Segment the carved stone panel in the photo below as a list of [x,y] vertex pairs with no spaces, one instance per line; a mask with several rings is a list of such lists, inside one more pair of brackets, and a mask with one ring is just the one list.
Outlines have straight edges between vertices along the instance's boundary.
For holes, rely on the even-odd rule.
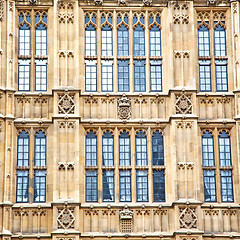
[[182,93],[183,94],[176,94],[176,100],[175,104],[176,114],[192,114],[192,105],[191,96],[190,94],[186,94]]
[[131,100],[124,96],[122,98],[118,100],[118,117],[123,120],[126,120],[130,118],[131,116]]
[[195,212],[195,210],[196,208],[185,207],[187,208],[180,208],[179,223],[180,221],[180,228],[187,228],[185,229],[197,228],[197,216]]
[[75,112],[75,105],[74,98],[75,94],[70,94],[67,93],[63,94],[58,94],[58,113],[61,114],[74,114]]
[[57,221],[59,230],[60,229],[70,229],[74,228],[75,217],[74,214],[74,208],[73,208],[66,206],[63,208],[58,208],[58,214]]

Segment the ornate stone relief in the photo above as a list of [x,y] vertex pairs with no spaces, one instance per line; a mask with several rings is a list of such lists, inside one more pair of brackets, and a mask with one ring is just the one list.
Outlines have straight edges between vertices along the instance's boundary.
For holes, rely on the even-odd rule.
[[128,209],[127,204],[122,211],[121,210],[119,215],[120,221],[120,232],[125,233],[131,233],[133,230],[133,212]]
[[64,169],[70,170],[74,170],[74,164],[75,166],[74,162],[58,162],[58,169],[61,170],[66,170]]
[[28,0],[29,4],[34,5],[35,5],[39,2],[36,0]]
[[181,57],[185,58],[189,58],[190,56],[190,51],[174,51],[174,57],[177,58],[183,58]]
[[155,209],[157,210],[153,210],[153,214],[156,215],[167,215],[167,210],[161,209]]
[[224,215],[228,215],[233,216],[231,215],[236,215],[236,210],[222,210],[222,214]]
[[188,24],[189,22],[189,16],[184,14],[180,15],[173,15],[173,23],[176,24]]
[[191,128],[192,127],[192,123],[194,122],[191,121],[178,121],[176,122],[177,128]]
[[103,4],[103,0],[94,0],[94,4],[100,6]]
[[143,5],[146,6],[151,6],[152,4],[152,0],[143,0]]
[[189,18],[188,11],[189,5],[188,7],[189,3],[188,2],[184,3],[175,2],[173,5],[174,14],[173,15],[173,23],[176,24],[188,24],[189,22]]
[[121,5],[126,5],[126,0],[118,0],[118,4]]
[[58,97],[58,113],[61,114],[74,114],[75,112],[75,105],[74,98],[75,94],[66,93],[60,94],[59,92]]
[[2,132],[2,122],[0,122],[0,132]]
[[232,5],[233,13],[237,13],[238,11],[238,3],[237,2],[233,2]]
[[3,0],[0,0],[0,21],[3,21],[4,13],[4,4]]
[[90,208],[84,211],[85,213],[85,215],[98,215],[99,214],[99,210],[94,209],[94,208],[92,205]]
[[205,210],[205,215],[219,215],[219,210]]
[[58,1],[58,19],[59,23],[74,23],[74,14],[72,10],[74,9],[74,2],[71,2],[65,3],[62,1]]
[[188,170],[193,169],[194,163],[192,162],[185,162],[187,163],[183,162],[178,162],[178,169],[181,170],[187,169]]
[[118,117],[123,120],[127,120],[130,119],[131,115],[131,100],[124,96],[122,98],[118,100]]
[[175,104],[176,114],[192,114],[192,105],[191,96],[192,95],[183,93],[181,94],[176,94],[176,100]]
[[67,128],[65,127],[70,128],[74,128],[75,126],[75,122],[73,121],[59,121],[58,123],[58,127],[61,128]]
[[180,228],[186,228],[188,229],[193,228],[197,228],[197,215],[195,213],[195,208],[185,207],[187,208],[179,208],[180,212],[179,219],[180,224]]
[[129,210],[128,207],[125,207],[122,211],[121,210],[119,215],[120,219],[132,219],[133,217],[133,211]]
[[57,221],[59,230],[60,229],[69,229],[74,228],[75,217],[74,214],[74,208],[70,207],[66,205],[65,204],[64,208],[58,208],[58,214]]

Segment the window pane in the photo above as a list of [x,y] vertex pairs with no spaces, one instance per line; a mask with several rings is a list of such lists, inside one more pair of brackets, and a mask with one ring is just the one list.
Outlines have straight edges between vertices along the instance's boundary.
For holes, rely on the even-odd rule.
[[154,202],[161,202],[165,201],[165,179],[164,172],[163,170],[159,171],[154,170],[153,173],[153,186]]
[[112,170],[109,171],[103,170],[103,201],[106,202],[113,202],[114,200],[114,171]]
[[97,202],[98,200],[98,186],[97,175],[97,171],[86,171],[86,202]]

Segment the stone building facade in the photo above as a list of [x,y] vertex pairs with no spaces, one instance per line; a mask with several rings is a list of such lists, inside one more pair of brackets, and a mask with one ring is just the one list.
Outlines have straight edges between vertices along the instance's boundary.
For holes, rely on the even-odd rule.
[[0,188],[0,236],[1,240],[20,239],[30,240],[39,239],[67,240],[92,239],[100,240],[113,239],[185,240],[240,239],[239,149],[240,137],[240,43],[239,1],[217,0],[172,1],[162,0],[113,0],[0,0]]

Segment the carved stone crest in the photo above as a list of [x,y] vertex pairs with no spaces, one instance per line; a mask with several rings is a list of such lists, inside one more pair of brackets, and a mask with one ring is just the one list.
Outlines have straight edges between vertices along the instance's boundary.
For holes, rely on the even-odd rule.
[[123,120],[126,120],[130,118],[131,116],[131,100],[129,99],[125,96],[122,97],[122,98],[118,100],[118,117]]
[[131,211],[127,208],[123,209],[125,210],[120,211],[120,219],[132,219],[133,217],[133,212]]
[[179,95],[176,95],[176,101],[175,106],[176,110],[176,114],[192,114],[192,106],[191,95],[188,95],[183,93]]
[[59,94],[58,109],[58,113],[61,114],[74,114],[75,110],[74,95],[76,94],[70,94],[64,93],[66,94]]
[[179,218],[180,224],[180,228],[188,228],[186,229],[195,228],[198,226],[196,226],[197,222],[197,217],[195,213],[195,208],[185,207],[187,208],[180,208],[180,214]]
[[61,228],[65,229],[74,228],[75,217],[74,216],[74,209],[72,208],[68,208],[70,207],[66,206],[62,209],[58,209],[58,214],[59,214],[57,218],[58,228],[61,229]]
[[103,4],[103,0],[94,0],[95,5],[102,5]]
[[151,6],[152,4],[152,0],[143,0],[143,5],[146,6]]

